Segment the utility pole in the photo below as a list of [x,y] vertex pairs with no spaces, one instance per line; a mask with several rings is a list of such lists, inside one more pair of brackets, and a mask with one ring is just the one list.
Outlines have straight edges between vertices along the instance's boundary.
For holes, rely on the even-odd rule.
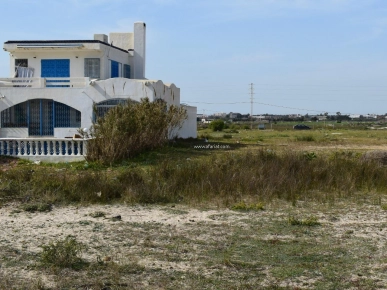
[[253,129],[253,105],[254,97],[253,99],[254,93],[254,86],[253,88],[254,84],[252,83],[250,83],[250,94],[251,110],[250,116],[251,122],[251,129]]

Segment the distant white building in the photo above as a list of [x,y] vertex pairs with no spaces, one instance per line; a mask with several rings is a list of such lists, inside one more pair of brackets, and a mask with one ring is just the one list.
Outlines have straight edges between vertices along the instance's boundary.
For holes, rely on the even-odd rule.
[[[16,41],[11,40],[4,43],[4,50],[10,54],[10,78],[0,79],[0,138],[34,138],[38,137],[63,138],[73,137],[79,128],[88,128],[92,125],[93,115],[93,106],[95,105],[98,113],[104,113],[111,107],[130,99],[138,102],[142,98],[147,97],[152,101],[162,99],[169,105],[180,106],[180,89],[171,83],[164,83],[159,80],[149,80],[145,78],[146,48],[146,25],[142,22],[135,22],[133,33],[110,33],[109,37],[103,34],[95,34],[93,40],[50,40]],[[178,132],[178,136],[183,138],[196,137],[196,107],[184,106],[188,114],[188,118]]]

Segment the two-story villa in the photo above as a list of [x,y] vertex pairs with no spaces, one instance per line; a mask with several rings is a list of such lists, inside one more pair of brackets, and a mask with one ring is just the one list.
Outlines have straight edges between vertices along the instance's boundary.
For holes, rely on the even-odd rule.
[[[10,78],[0,79],[0,138],[68,138],[74,136],[79,128],[90,128],[94,117],[93,106],[96,105],[97,112],[103,114],[108,109],[128,99],[138,101],[142,98],[147,97],[152,101],[162,99],[168,103],[180,106],[180,89],[173,84],[165,83],[159,80],[146,80],[145,75],[146,49],[146,25],[142,22],[135,22],[133,33],[110,33],[109,37],[103,34],[95,34],[93,40],[52,40],[16,41],[12,40],[5,42],[3,49],[10,54]],[[177,136],[183,138],[196,137],[196,107],[185,106],[188,116]]]

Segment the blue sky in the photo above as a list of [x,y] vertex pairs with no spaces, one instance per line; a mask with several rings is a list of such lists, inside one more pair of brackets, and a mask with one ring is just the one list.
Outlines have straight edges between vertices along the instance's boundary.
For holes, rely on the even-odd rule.
[[[374,113],[383,114],[387,112],[387,1],[383,0],[154,0],[38,0],[0,0],[1,6],[0,31],[0,41],[15,40],[92,39],[94,33],[131,32],[135,21],[147,22],[147,52],[146,75],[148,79],[160,79],[166,82],[172,82],[181,88],[181,101],[198,107],[198,113],[231,112],[250,113],[249,83],[254,83],[254,113],[295,114],[316,114],[324,112],[362,114]],[[9,56],[3,51],[0,55],[0,77],[9,76]]]

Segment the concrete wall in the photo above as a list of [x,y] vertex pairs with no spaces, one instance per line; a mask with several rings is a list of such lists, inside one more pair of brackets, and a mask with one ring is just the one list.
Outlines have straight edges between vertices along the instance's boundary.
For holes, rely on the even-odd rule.
[[177,136],[179,138],[197,138],[197,107],[187,106],[182,106],[186,109],[187,113],[187,118],[183,123],[181,129],[178,131]]

